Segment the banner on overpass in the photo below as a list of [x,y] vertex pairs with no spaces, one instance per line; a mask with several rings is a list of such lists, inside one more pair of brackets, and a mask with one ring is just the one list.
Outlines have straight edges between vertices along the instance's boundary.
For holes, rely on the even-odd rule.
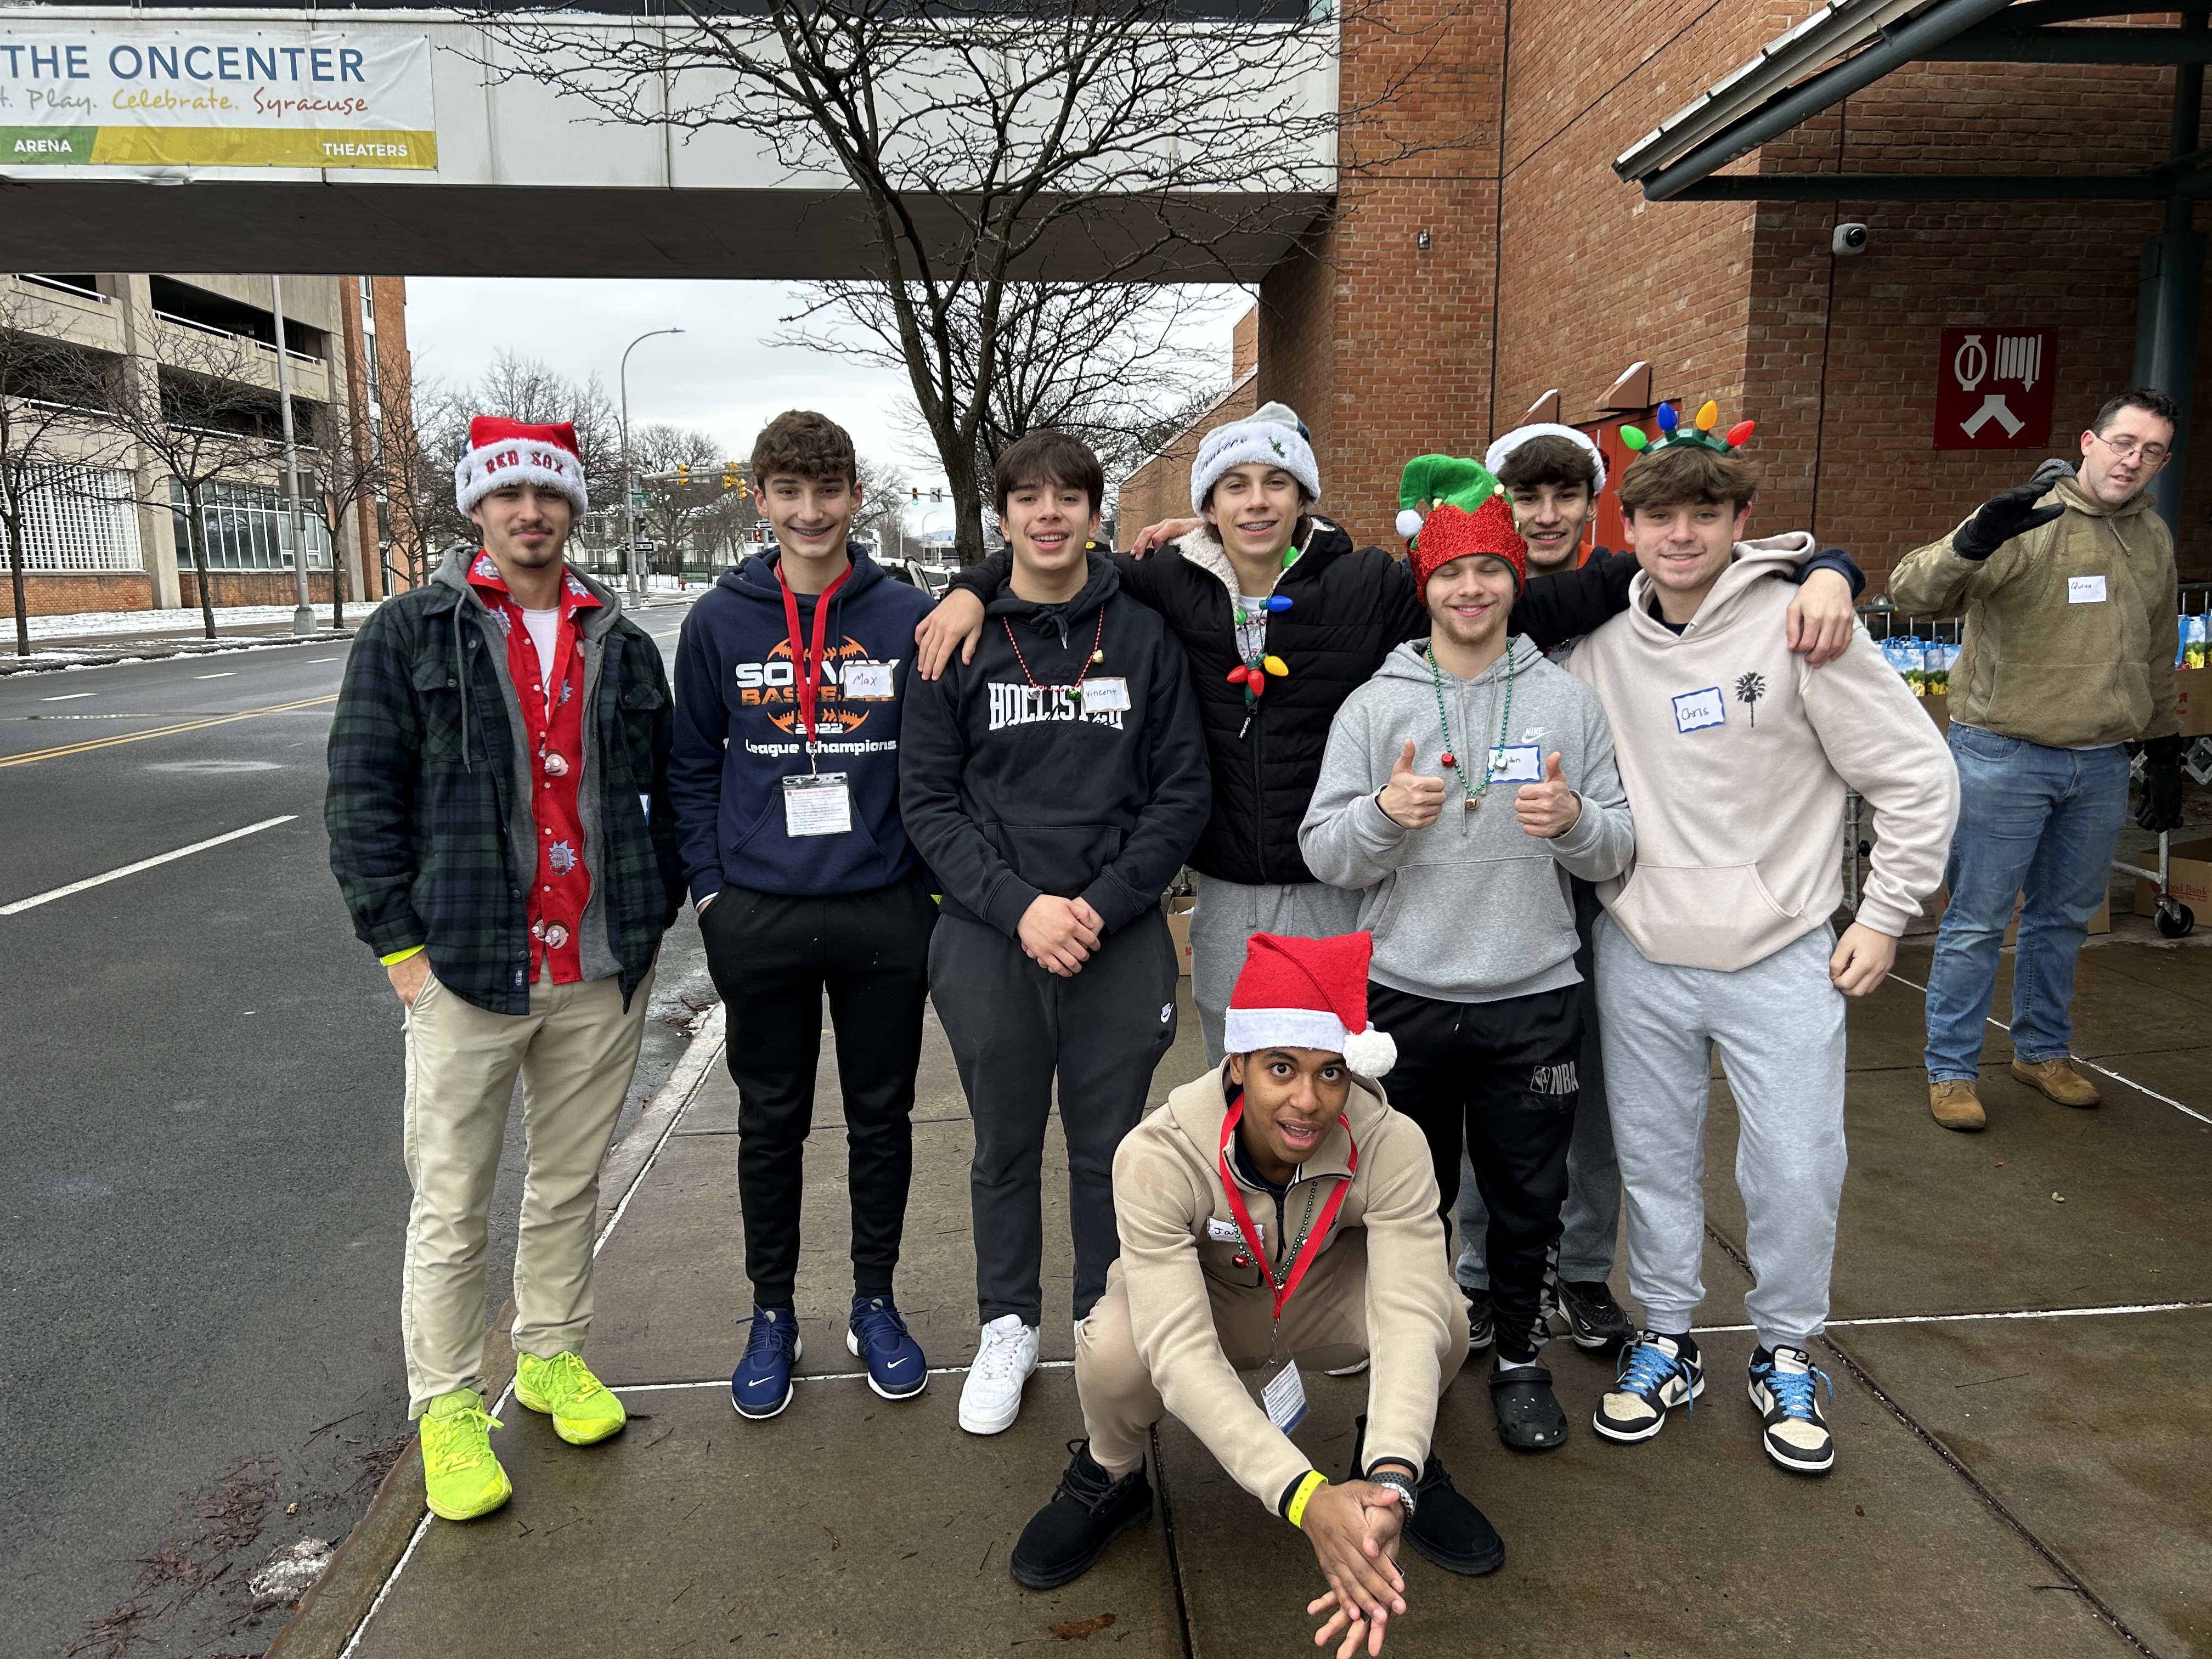
[[399,37],[318,21],[313,27],[196,21],[175,24],[119,16],[114,21],[40,21],[28,9],[0,9],[0,169],[29,166],[197,167],[433,170],[437,165],[430,42],[426,36]]

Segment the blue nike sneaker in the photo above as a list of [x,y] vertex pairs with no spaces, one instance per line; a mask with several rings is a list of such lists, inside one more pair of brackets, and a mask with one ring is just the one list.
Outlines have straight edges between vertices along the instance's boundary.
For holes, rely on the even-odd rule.
[[869,1386],[879,1397],[901,1401],[920,1394],[927,1384],[927,1370],[925,1355],[889,1296],[854,1297],[846,1343],[849,1352],[866,1360]]
[[1748,1390],[1751,1403],[1763,1416],[1763,1443],[1770,1459],[1784,1470],[1808,1474],[1825,1474],[1835,1462],[1833,1438],[1820,1407],[1817,1394],[1819,1386],[1832,1387],[1825,1373],[1813,1364],[1808,1351],[1782,1346],[1770,1352],[1762,1347],[1755,1352],[1749,1370]]
[[751,1420],[766,1420],[783,1412],[793,1395],[792,1370],[801,1357],[802,1346],[793,1310],[755,1307],[746,1349],[732,1377],[732,1406],[739,1415]]

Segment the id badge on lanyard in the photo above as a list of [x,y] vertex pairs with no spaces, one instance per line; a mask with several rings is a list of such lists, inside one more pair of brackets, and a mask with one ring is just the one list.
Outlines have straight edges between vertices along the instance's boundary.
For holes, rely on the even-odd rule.
[[[811,647],[802,638],[797,599],[785,580],[780,561],[776,571],[787,621],[789,651],[793,659],[794,695],[811,773],[818,775],[817,708],[830,601],[851,574],[849,565],[816,597]],[[785,779],[787,830],[793,835],[836,833],[849,828],[849,795],[846,795],[845,822],[834,830],[791,830],[793,779]],[[843,775],[833,775],[840,794],[845,793]]]

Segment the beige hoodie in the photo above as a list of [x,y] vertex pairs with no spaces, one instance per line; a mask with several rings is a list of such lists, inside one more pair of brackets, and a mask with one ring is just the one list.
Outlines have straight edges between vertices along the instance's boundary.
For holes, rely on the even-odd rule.
[[[1241,1247],[1218,1169],[1222,1126],[1227,1109],[1224,1066],[1177,1089],[1121,1142],[1113,1172],[1123,1274],[1138,1352],[1168,1409],[1191,1430],[1241,1486],[1273,1512],[1285,1488],[1313,1467],[1307,1456],[1271,1422],[1226,1358],[1212,1322],[1207,1280],[1273,1302],[1261,1267],[1233,1266]],[[1448,1263],[1428,1144],[1417,1125],[1389,1108],[1379,1085],[1354,1076],[1345,1115],[1358,1152],[1358,1170],[1320,1254],[1324,1257],[1355,1230],[1365,1233],[1365,1313],[1370,1352],[1366,1457],[1403,1456],[1420,1468],[1429,1451],[1457,1290]],[[1324,1181],[1323,1202],[1346,1172],[1349,1148],[1342,1126],[1330,1131],[1294,1182]],[[1272,1261],[1284,1252],[1274,1202],[1238,1178],[1247,1206]]]
[[1736,559],[1679,637],[1651,612],[1652,581],[1640,572],[1631,584],[1629,609],[1583,641],[1567,666],[1597,689],[1614,733],[1617,762],[1636,824],[1636,860],[1625,878],[1600,886],[1600,899],[1639,951],[1652,962],[1733,971],[1759,961],[1828,921],[1843,900],[1841,829],[1846,789],[1856,789],[1876,810],[1878,840],[1857,919],[1878,932],[1897,936],[1941,881],[1958,807],[1957,774],[1943,738],[1862,627],[1840,659],[1816,670],[1785,647],[1784,616],[1796,588],[1765,578],[1797,564],[1807,538],[1795,534],[1737,544]]

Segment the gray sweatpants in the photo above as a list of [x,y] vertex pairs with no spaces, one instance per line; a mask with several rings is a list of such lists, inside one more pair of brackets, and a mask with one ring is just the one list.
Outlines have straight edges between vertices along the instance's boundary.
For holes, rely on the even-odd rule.
[[1328,938],[1355,931],[1363,893],[1317,883],[1257,886],[1233,883],[1196,873],[1196,903],[1191,915],[1192,994],[1199,1013],[1209,1067],[1219,1066],[1224,1057],[1225,1010],[1245,958],[1249,937],[1256,931],[1304,938]]
[[[1581,1091],[1567,1155],[1568,1193],[1561,1214],[1563,1229],[1556,1258],[1557,1278],[1576,1284],[1606,1280],[1613,1270],[1621,1206],[1621,1182],[1608,1107],[1595,986],[1594,926],[1601,911],[1590,884],[1577,880],[1573,884],[1579,940],[1575,965],[1583,977],[1583,1036],[1577,1064]],[[1457,1213],[1460,1243],[1455,1272],[1462,1286],[1486,1291],[1490,1280],[1484,1250],[1489,1218],[1469,1162],[1464,1152]]]
[[1822,1329],[1827,1315],[1837,1213],[1846,1168],[1844,999],[1827,977],[1835,936],[1826,924],[1752,966],[1729,972],[1652,963],[1607,917],[1596,931],[1597,986],[1614,1134],[1626,1194],[1630,1285],[1653,1331],[1686,1332],[1704,1295],[1700,1270],[1704,1243],[1705,1127],[1711,1091],[1708,1042],[1718,1049],[1739,1117],[1736,1179],[1747,1215],[1747,1249],[1757,1282],[1745,1303],[1763,1347],[1802,1346]]

